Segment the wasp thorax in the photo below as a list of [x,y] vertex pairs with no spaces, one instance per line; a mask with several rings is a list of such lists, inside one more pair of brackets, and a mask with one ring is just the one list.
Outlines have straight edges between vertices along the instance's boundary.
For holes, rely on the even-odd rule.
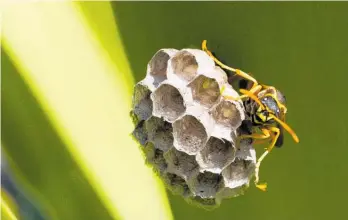
[[[220,68],[216,66],[214,62],[204,51],[192,49],[177,50],[173,49],[160,49],[151,59],[148,64],[146,77],[142,81],[138,82],[134,88],[132,112],[135,120],[135,128],[132,134],[142,147],[147,163],[151,165],[167,187],[173,192],[182,195],[188,200],[196,204],[215,207],[225,198],[242,195],[248,186],[253,173],[252,168],[256,162],[255,152],[249,141],[242,141],[238,150],[236,146],[237,139],[243,129],[241,126],[246,117],[242,102],[228,99],[228,95],[235,97],[239,94],[228,84],[226,73]],[[222,88],[226,88],[223,95],[221,92]]]

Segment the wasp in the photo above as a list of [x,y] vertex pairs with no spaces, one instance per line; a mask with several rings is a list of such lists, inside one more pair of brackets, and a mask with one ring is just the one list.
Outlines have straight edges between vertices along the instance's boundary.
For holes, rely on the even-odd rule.
[[202,50],[206,52],[219,66],[230,71],[243,78],[245,83],[239,91],[242,95],[238,97],[224,97],[233,100],[242,100],[248,118],[251,122],[252,130],[251,134],[244,134],[240,135],[238,142],[244,138],[250,138],[254,141],[258,140],[259,144],[265,141],[270,141],[269,145],[261,156],[257,160],[255,168],[255,180],[254,182],[257,188],[261,189],[262,191],[266,191],[267,183],[259,183],[259,171],[261,163],[274,147],[282,147],[284,140],[283,134],[285,129],[290,134],[296,143],[299,143],[299,139],[296,134],[285,121],[285,116],[287,112],[285,96],[277,89],[275,87],[261,84],[259,84],[257,80],[248,74],[239,69],[232,68],[224,64],[215,57],[207,48],[207,42],[205,39],[202,43]]

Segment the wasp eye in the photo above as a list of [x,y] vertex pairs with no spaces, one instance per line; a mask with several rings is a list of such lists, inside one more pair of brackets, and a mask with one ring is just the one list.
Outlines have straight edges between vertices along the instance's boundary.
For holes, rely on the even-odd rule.
[[267,101],[267,98],[262,99],[265,101]]

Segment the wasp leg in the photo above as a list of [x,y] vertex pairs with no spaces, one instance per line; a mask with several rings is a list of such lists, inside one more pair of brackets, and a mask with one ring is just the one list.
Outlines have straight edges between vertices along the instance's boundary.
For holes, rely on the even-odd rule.
[[[270,140],[264,139],[260,139],[262,140],[257,140],[253,142],[254,145],[263,144],[268,141]],[[271,135],[270,137],[272,137]],[[267,149],[266,147],[265,149]]]
[[[229,100],[231,100],[235,101],[250,97],[249,98],[253,99],[263,110],[264,108],[264,106],[259,99],[254,93],[257,93],[263,88],[259,85],[249,91],[247,90],[241,89],[240,92],[244,95],[241,95],[237,97],[228,96],[224,95],[223,97]],[[225,88],[224,86],[220,91],[221,95],[222,94]]]
[[253,88],[249,90],[249,92],[256,95],[257,94],[262,90],[262,85],[258,85]]
[[[226,95],[223,95],[224,98],[228,100],[236,101],[241,100],[248,97],[247,95],[241,95],[237,97],[230,96]],[[223,94],[226,87],[224,85],[220,90],[220,94]]]
[[270,129],[269,127],[269,131],[274,132],[274,133],[272,136],[272,140],[271,144],[261,156],[258,160],[256,164],[255,171],[255,183],[256,187],[262,190],[263,191],[265,191],[267,187],[267,184],[265,183],[261,184],[257,183],[259,182],[259,170],[261,163],[263,160],[267,155],[274,147],[277,140],[280,134],[280,130],[279,129],[275,127],[271,127]]
[[237,101],[248,97],[246,95],[242,95],[237,97],[229,96],[223,96],[224,98],[228,100]]
[[243,139],[248,138],[257,139],[263,141],[271,137],[271,136],[270,132],[266,129],[262,129],[262,134],[256,134],[244,135],[240,135],[237,140],[237,144],[236,145],[238,150],[240,147],[240,141]]
[[202,43],[202,50],[206,52],[217,64],[223,68],[231,71],[236,73],[238,75],[253,82],[253,84],[252,88],[253,88],[258,85],[258,82],[252,77],[246,73],[245,73],[242,71],[241,70],[230,67],[224,64],[215,57],[214,56],[208,49],[207,46],[207,42],[205,39]]

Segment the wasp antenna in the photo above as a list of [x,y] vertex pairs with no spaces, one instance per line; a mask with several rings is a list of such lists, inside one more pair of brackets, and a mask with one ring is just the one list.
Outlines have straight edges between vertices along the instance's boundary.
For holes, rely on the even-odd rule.
[[[238,71],[234,68],[228,66],[224,64],[215,57],[211,52],[211,51],[208,50],[207,45],[207,40],[203,40],[202,45],[202,50],[206,52],[214,61],[215,62],[221,67],[225,69],[229,70],[233,72],[237,72]],[[242,74],[243,77],[249,79],[250,79],[250,76],[244,76],[247,74]],[[237,73],[238,75],[240,74],[238,73]],[[254,81],[256,81],[255,79]]]
[[292,129],[284,122],[279,119],[273,115],[273,119],[277,121],[281,126],[291,134],[295,142],[297,143],[299,142],[299,138],[298,137]]

